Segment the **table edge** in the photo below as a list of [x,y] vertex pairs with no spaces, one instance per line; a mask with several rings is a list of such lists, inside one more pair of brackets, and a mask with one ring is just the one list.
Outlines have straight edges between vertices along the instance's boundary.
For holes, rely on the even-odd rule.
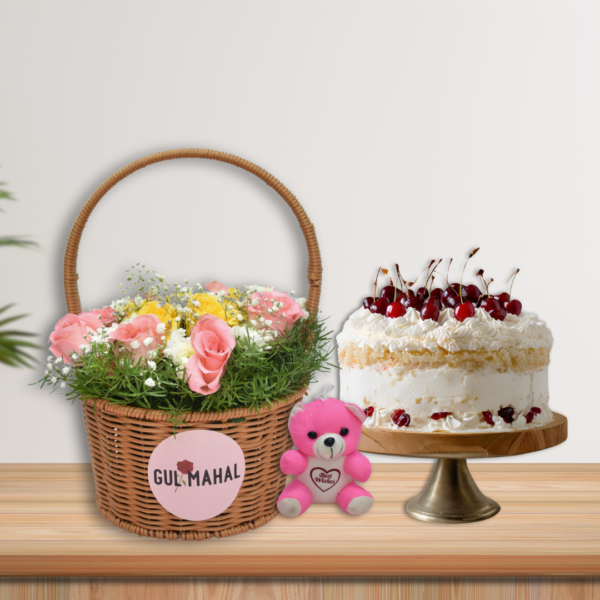
[[233,555],[222,557],[124,555],[120,556],[96,556],[66,555],[60,556],[26,556],[0,557],[0,577],[170,577],[177,576],[200,577],[392,577],[522,577],[530,576],[565,577],[600,576],[600,555],[498,555],[494,556],[460,555],[453,556],[435,555],[409,556],[405,555],[365,556],[322,555],[302,556],[267,556],[253,557]]

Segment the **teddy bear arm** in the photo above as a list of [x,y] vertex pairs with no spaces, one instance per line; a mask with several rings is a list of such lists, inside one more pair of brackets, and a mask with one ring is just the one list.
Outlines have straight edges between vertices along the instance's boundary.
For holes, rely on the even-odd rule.
[[280,463],[282,472],[287,475],[297,475],[305,471],[308,465],[308,460],[306,456],[297,450],[289,450],[283,454]]
[[372,469],[370,461],[358,451],[355,451],[349,455],[348,455],[344,463],[344,470],[354,479],[361,482],[367,481],[371,475]]

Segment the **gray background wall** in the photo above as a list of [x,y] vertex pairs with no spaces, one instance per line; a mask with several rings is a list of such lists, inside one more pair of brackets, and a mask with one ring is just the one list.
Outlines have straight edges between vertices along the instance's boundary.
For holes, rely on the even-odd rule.
[[[552,406],[570,418],[570,438],[564,446],[512,461],[599,462],[596,428],[600,418],[598,386],[598,210],[600,142],[599,36],[600,6],[597,2],[522,1],[328,2],[141,2],[3,1],[0,13],[0,177],[20,199],[0,216],[1,233],[30,234],[41,244],[41,251],[1,250],[0,305],[17,301],[20,310],[31,314],[24,326],[39,333],[42,344],[65,308],[61,284],[63,247],[73,219],[94,188],[119,167],[152,152],[181,147],[213,148],[243,156],[273,173],[297,195],[315,224],[325,265],[322,308],[335,332],[369,291],[376,268],[399,261],[406,273],[415,274],[434,256],[462,258],[474,245],[483,247],[473,264],[503,282],[517,265],[521,270],[514,294],[547,321],[555,336],[550,378]],[[146,169],[120,184],[100,205],[84,234],[79,267],[83,307],[97,307],[115,297],[125,269],[139,260],[174,279],[272,284],[281,289],[306,293],[306,252],[290,211],[274,193],[250,176],[225,165],[182,161]],[[0,462],[75,462],[88,460],[80,408],[28,385],[39,372],[0,368]],[[320,385],[338,382],[334,374],[321,377]]]

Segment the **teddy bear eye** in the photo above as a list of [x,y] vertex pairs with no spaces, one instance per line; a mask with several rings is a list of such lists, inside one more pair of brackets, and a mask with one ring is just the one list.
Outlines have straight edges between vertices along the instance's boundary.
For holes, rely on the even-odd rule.
[[308,433],[308,437],[311,439],[316,439],[318,437],[316,432],[312,431]]
[[343,436],[347,436],[349,432],[350,431],[346,428],[342,428],[340,432],[340,435]]

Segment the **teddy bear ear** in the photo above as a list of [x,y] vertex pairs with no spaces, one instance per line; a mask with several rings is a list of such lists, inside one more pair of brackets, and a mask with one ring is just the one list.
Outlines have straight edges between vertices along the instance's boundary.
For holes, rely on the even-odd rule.
[[366,416],[363,410],[361,409],[356,405],[348,403],[346,403],[345,406],[356,418],[360,420],[361,424],[362,422],[363,424],[367,417]]
[[291,422],[292,418],[305,409],[306,405],[303,401],[299,401],[291,410],[288,422],[289,423]]

